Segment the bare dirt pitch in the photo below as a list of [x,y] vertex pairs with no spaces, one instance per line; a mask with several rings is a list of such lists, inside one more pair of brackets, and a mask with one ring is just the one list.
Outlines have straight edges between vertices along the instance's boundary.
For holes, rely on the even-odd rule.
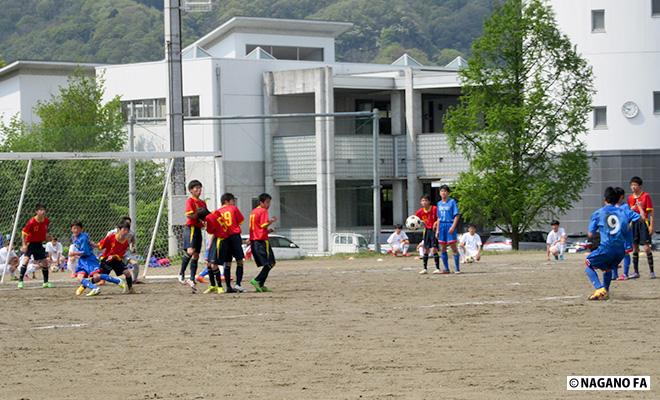
[[[105,286],[103,295],[95,298],[75,298],[72,284],[63,282],[53,290],[34,289],[19,291],[8,285],[0,287],[0,345],[1,359],[0,399],[302,399],[621,399],[660,399],[660,280],[649,280],[645,262],[641,262],[642,280],[613,283],[612,301],[593,303],[584,300],[592,291],[583,273],[582,256],[574,256],[564,263],[548,263],[540,253],[489,256],[482,263],[465,266],[463,275],[417,275],[419,261],[408,259],[308,260],[280,263],[272,272],[269,284],[276,291],[270,294],[194,295],[175,282],[142,284],[137,295],[121,295],[116,287]],[[652,392],[566,392],[566,375],[651,375]],[[257,268],[249,262],[246,277],[253,277]]]

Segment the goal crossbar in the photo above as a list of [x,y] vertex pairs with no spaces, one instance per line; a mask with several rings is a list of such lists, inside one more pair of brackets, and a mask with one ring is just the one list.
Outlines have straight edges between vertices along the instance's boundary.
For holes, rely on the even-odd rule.
[[100,160],[121,159],[128,160],[132,159],[137,160],[169,159],[174,158],[205,157],[222,157],[222,151],[174,151],[172,152],[97,152],[93,153],[71,152],[0,152],[0,160],[75,160]]

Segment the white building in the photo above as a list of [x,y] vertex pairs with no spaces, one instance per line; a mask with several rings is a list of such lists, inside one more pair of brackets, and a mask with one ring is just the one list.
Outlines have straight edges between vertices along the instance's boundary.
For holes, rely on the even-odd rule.
[[[336,62],[334,40],[353,25],[339,22],[235,17],[187,47],[183,53],[183,84],[186,116],[300,113],[382,110],[380,148],[383,210],[381,219],[384,226],[400,223],[417,208],[421,193],[431,193],[432,182],[451,183],[466,164],[461,156],[449,151],[441,120],[448,106],[456,103],[460,92],[457,70],[466,63],[461,58],[443,67],[423,66],[406,55],[390,65]],[[333,119],[223,121],[188,121],[185,125],[185,150],[221,150],[223,154],[219,177],[212,168],[200,169],[188,164],[187,180],[197,178],[205,182],[206,194],[213,202],[223,190],[237,194],[242,212],[248,213],[259,193],[266,190],[275,197],[271,213],[280,217],[277,230],[311,250],[327,251],[331,233],[341,231],[369,232],[372,224],[371,152],[371,126],[368,120]],[[595,102],[595,118],[586,140],[597,159],[592,166],[592,187],[585,192],[584,200],[562,221],[569,232],[584,231],[590,212],[599,205],[603,186],[625,184],[634,173],[644,177],[652,194],[660,195],[656,171],[660,165],[660,95],[659,52],[660,20],[650,9],[658,0],[637,0],[626,6],[615,0],[594,0],[590,1],[553,0],[560,26],[594,66],[597,91]],[[99,66],[96,72],[105,74],[107,99],[120,95],[127,108],[133,104],[139,117],[164,117],[166,112],[167,72],[165,61]],[[169,150],[169,133],[163,123],[142,123],[136,129],[138,150]],[[4,93],[11,92],[3,68],[0,72],[0,105],[16,103]],[[619,111],[625,101],[635,101],[640,111],[628,119]],[[591,10],[605,10],[605,27],[599,26],[600,13]]]

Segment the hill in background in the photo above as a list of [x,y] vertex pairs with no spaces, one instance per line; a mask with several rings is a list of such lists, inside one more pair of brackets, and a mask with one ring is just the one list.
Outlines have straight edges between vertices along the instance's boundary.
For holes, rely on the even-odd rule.
[[[322,19],[353,22],[355,26],[352,30],[340,36],[337,41],[337,58],[342,61],[375,62],[389,63],[406,51],[423,63],[443,65],[458,55],[467,55],[473,39],[481,34],[483,21],[493,9],[493,0],[337,0],[333,1],[311,0],[215,0],[213,12],[184,14],[184,44],[188,44],[234,16],[313,19]],[[0,0],[0,57],[9,62],[16,60],[54,60],[84,62],[121,63],[158,60],[163,58],[163,0]]]

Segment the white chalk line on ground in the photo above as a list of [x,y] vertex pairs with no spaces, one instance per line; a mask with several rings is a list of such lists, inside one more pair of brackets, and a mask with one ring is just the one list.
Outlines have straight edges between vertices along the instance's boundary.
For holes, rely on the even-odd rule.
[[468,306],[481,305],[504,305],[527,304],[537,302],[551,301],[562,300],[570,300],[585,297],[580,295],[576,295],[572,296],[552,296],[533,299],[527,300],[498,300],[476,301],[465,302],[455,303],[443,303],[420,306],[418,308],[452,307]]

